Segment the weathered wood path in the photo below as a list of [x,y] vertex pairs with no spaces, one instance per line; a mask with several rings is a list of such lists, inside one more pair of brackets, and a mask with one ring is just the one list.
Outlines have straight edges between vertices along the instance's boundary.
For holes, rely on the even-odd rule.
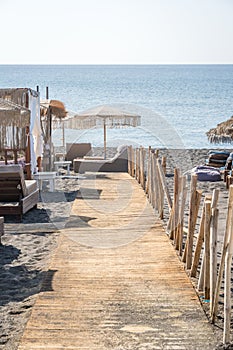
[[51,349],[122,350],[189,349],[215,349],[217,341],[211,325],[208,322],[190,281],[170,242],[143,191],[134,179],[127,174],[112,173],[89,176],[82,181],[80,194],[74,203],[71,216],[66,228],[61,233],[59,245],[52,260],[46,280],[33,308],[32,313],[19,346],[19,350]]

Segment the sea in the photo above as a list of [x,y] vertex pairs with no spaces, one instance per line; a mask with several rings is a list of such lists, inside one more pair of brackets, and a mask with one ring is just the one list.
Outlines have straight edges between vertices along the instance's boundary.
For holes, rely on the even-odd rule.
[[[141,116],[141,123],[140,127],[108,128],[107,133],[107,145],[113,147],[122,144],[128,144],[167,148],[229,148],[229,144],[211,145],[206,135],[207,131],[233,115],[233,65],[0,65],[0,88],[13,88],[24,87],[35,89],[39,86],[41,98],[45,98],[47,86],[49,91],[49,98],[62,101],[70,115],[82,112],[90,108],[102,105],[109,105],[120,108],[128,112],[136,113]],[[60,129],[53,130],[53,144],[58,147],[66,142],[91,142],[94,147],[103,147],[103,129],[98,127],[86,130],[65,129],[65,142]]]

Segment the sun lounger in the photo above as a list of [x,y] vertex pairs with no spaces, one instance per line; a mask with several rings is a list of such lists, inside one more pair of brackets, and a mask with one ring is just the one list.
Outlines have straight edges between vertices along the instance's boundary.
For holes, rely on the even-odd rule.
[[68,161],[72,161],[72,163],[75,158],[81,158],[87,155],[91,155],[91,143],[67,143],[66,146],[66,151],[65,160]]
[[74,159],[73,163],[74,171],[78,173],[93,172],[127,172],[128,170],[128,161],[127,146],[123,145],[118,147],[116,155],[113,158],[109,159],[100,159],[94,157],[92,160],[90,157],[86,158],[82,158]]
[[23,215],[31,209],[36,206],[39,200],[39,190],[37,186],[37,182],[34,180],[25,180],[23,170],[20,165],[7,165],[5,166],[0,166],[0,215],[13,215],[17,216],[21,220]]

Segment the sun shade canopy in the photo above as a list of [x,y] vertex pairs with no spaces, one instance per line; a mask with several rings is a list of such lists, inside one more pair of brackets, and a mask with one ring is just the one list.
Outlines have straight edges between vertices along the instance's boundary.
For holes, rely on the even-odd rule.
[[135,114],[125,112],[117,108],[109,106],[99,106],[94,108],[89,109],[84,112],[77,114],[72,118],[71,118],[64,122],[67,128],[76,129],[88,129],[94,127],[101,127],[105,125],[109,127],[125,127],[130,126],[135,127],[140,125],[141,117]]

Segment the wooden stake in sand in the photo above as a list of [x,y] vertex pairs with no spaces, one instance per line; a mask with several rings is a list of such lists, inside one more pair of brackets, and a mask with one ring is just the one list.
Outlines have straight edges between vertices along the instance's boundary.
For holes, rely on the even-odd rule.
[[213,309],[214,297],[215,287],[216,289],[217,273],[217,241],[218,223],[219,211],[217,208],[213,208],[212,211],[210,227],[210,311],[212,315]]
[[199,231],[198,235],[195,249],[194,254],[191,270],[191,277],[196,277],[197,270],[200,258],[202,246],[204,239],[204,230],[205,212],[205,202],[204,200],[203,206],[201,218],[200,224]]
[[219,270],[217,278],[216,286],[214,296],[213,310],[211,320],[214,324],[217,313],[220,288],[221,284],[223,275],[224,263],[228,246],[229,242],[230,233],[232,222],[233,216],[232,218],[233,200],[233,185],[231,185],[229,189],[228,206],[227,216],[225,232],[224,237],[223,245]]
[[179,251],[179,255],[182,256],[183,244],[184,218],[184,214],[186,199],[187,195],[186,176],[182,176],[181,178],[180,193],[180,203],[178,221],[177,233],[176,244],[176,249],[180,250]]
[[205,201],[205,211],[204,230],[204,247],[205,255],[204,274],[204,285],[205,299],[210,299],[210,229],[211,209],[211,201]]
[[231,268],[232,264],[233,248],[233,223],[232,221],[233,217],[232,208],[231,213],[231,222],[229,231],[229,238],[228,243],[225,260],[225,270],[224,291],[224,328],[223,339],[223,343],[226,344],[230,343],[230,337],[231,315]]
[[130,146],[132,145],[128,146],[128,172],[130,175],[131,177],[132,175],[132,159],[133,161],[132,156],[132,146]]
[[150,184],[150,179],[151,173],[150,175],[151,163],[150,165],[151,158],[150,160],[151,154],[151,146],[149,146],[148,151],[147,160],[148,158],[147,163],[147,171],[146,186],[146,194],[148,195]]
[[201,196],[202,192],[196,190],[197,182],[197,175],[193,173],[191,180],[191,190],[190,199],[189,212],[188,233],[187,240],[186,265],[186,269],[191,269],[192,261],[193,241],[194,233],[200,204]]
[[164,193],[166,197],[169,209],[170,212],[172,208],[172,201],[167,184],[166,185],[166,180],[164,172],[164,169],[158,159],[157,161],[157,165],[160,179],[164,192]]
[[170,239],[175,240],[175,234],[177,226],[178,221],[179,201],[179,182],[180,170],[177,168],[175,168],[174,171],[174,193],[173,206],[171,214]]

